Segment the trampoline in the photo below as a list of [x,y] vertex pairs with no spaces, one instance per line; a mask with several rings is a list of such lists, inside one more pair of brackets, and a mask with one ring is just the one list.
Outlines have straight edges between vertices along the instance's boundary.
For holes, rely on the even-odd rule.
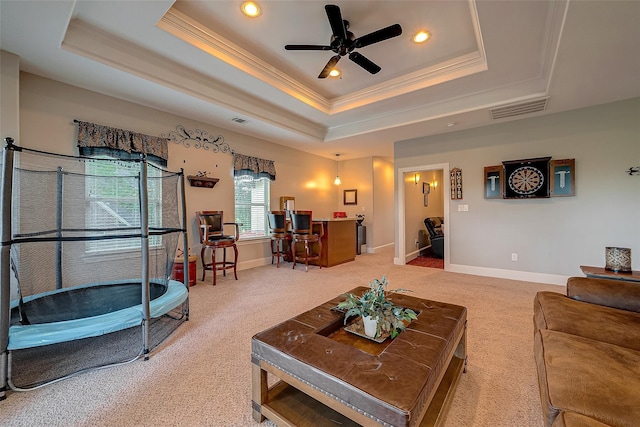
[[[141,325],[143,317],[141,283],[125,282],[108,284],[93,284],[49,292],[25,298],[22,309],[29,324],[20,324],[20,316],[17,300],[12,303],[8,350],[15,350],[47,345],[98,336]],[[157,283],[150,283],[150,317],[156,318],[166,314],[175,307],[185,302],[188,296],[187,288],[180,282],[169,281],[168,285]]]
[[60,155],[19,147],[7,138],[0,166],[2,179],[0,205],[2,212],[0,262],[0,400],[5,399],[7,390],[26,391],[84,372],[147,358],[188,316],[189,287],[187,273],[182,283],[171,279],[174,259],[180,243],[188,249],[183,171],[172,172],[148,162],[144,155],[118,159]]

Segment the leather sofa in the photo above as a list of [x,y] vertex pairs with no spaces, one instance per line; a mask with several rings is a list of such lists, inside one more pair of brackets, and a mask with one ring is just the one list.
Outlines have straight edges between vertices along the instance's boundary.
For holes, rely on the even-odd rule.
[[546,291],[537,292],[534,302],[534,351],[544,422],[546,427],[623,427],[640,426],[640,283],[592,278],[572,277],[567,282],[566,294]]

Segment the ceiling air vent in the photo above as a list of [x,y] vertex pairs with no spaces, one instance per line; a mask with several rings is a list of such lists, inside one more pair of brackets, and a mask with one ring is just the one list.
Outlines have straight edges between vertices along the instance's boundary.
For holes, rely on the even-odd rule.
[[548,98],[544,98],[542,99],[516,104],[490,109],[491,117],[494,120],[518,116],[543,111],[546,109]]
[[237,117],[235,117],[230,120],[232,121],[240,124],[244,124],[248,120]]

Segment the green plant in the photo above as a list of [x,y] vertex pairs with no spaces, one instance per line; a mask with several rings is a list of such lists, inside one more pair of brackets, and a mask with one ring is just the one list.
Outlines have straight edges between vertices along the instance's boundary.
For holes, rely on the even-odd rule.
[[376,336],[380,336],[381,333],[386,332],[393,338],[405,329],[405,321],[409,322],[418,318],[416,314],[412,309],[397,306],[391,301],[386,298],[393,293],[408,291],[408,290],[400,288],[392,290],[387,290],[388,282],[384,275],[381,280],[375,279],[369,283],[370,289],[365,292],[361,296],[357,296],[351,293],[345,294],[346,299],[338,304],[337,308],[340,310],[346,310],[345,314],[344,323],[346,324],[348,319],[353,316],[370,316],[377,319],[377,331]]

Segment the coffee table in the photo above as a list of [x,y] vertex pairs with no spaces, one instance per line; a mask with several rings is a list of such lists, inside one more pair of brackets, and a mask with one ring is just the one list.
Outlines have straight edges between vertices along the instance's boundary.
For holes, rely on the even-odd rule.
[[[425,426],[438,425],[443,419],[461,373],[466,367],[466,307],[412,297],[404,294],[393,294],[392,299],[396,304],[413,309],[419,316],[397,338],[378,343],[343,330],[343,313],[333,308],[345,297],[339,296],[321,305],[255,335],[252,339],[252,406],[254,419],[259,422],[267,418],[279,426],[355,426],[359,425],[410,426]],[[367,291],[368,287],[359,287],[349,291],[357,295]]]

